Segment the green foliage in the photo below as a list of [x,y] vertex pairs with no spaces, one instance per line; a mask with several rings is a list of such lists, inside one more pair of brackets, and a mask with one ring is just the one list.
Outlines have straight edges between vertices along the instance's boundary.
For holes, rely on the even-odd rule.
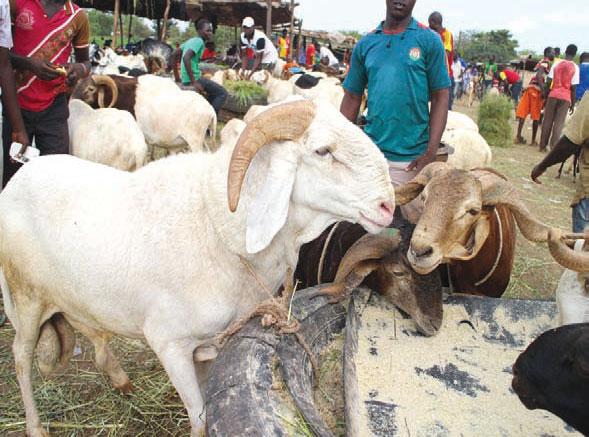
[[110,38],[113,30],[113,26],[114,20],[113,14],[109,13],[105,13],[95,10],[89,10],[88,14],[90,26],[90,35],[91,39],[98,38],[106,39]]
[[480,133],[491,146],[500,147],[508,147],[512,145],[512,128],[510,122],[512,115],[513,106],[511,101],[508,97],[501,95],[495,95],[487,94],[482,101],[479,109],[478,124]]
[[464,58],[470,61],[479,61],[484,62],[488,61],[491,56],[495,56],[497,62],[508,62],[517,56],[515,50],[518,45],[518,41],[513,38],[513,36],[509,30],[496,30],[487,32],[473,31],[461,32],[457,46],[457,50],[461,53]]
[[365,35],[359,32],[360,31],[352,30],[340,30],[339,32],[344,35],[347,36],[351,36],[355,38],[358,41]]
[[[112,35],[114,24],[114,17],[112,13],[107,13],[89,9],[88,14],[90,26],[90,39],[95,40],[100,43],[107,39],[113,39]],[[129,16],[122,16],[124,35],[124,42],[127,42],[129,30],[127,26],[131,22],[131,33],[133,41],[142,40],[155,34],[154,30],[147,25],[144,20],[136,16],[131,20]],[[120,35],[117,39],[117,43],[112,45],[120,45]]]
[[265,98],[267,94],[266,90],[254,82],[250,81],[225,81],[224,85],[227,90],[237,101],[242,106],[248,106],[258,99]]

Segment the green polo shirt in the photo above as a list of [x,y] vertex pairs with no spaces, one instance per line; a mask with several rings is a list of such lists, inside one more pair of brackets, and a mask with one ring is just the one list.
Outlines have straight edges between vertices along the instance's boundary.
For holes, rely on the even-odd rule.
[[187,50],[191,49],[195,55],[191,60],[191,65],[195,80],[200,79],[201,73],[199,67],[199,62],[201,58],[205,48],[204,40],[200,37],[195,37],[190,39],[181,45],[182,54],[181,69],[181,80],[183,84],[190,84],[191,80],[185,67],[183,58]]
[[354,49],[349,73],[343,85],[348,92],[359,96],[368,88],[368,113],[365,131],[390,161],[409,162],[424,154],[429,140],[429,111],[428,104],[431,92],[450,87],[450,81],[444,47],[439,36],[425,26],[412,19],[405,31],[398,34],[385,34],[381,25],[374,31],[362,38]]

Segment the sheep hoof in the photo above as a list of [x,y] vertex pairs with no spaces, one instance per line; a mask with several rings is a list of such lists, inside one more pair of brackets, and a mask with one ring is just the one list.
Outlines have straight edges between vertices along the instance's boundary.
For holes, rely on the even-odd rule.
[[130,395],[135,390],[131,382],[129,381],[127,381],[127,382],[121,385],[115,386],[115,388],[125,395]]

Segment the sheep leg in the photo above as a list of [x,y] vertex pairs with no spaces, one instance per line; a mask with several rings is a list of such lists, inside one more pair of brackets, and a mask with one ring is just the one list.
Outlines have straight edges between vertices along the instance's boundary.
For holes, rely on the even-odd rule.
[[17,317],[13,320],[16,333],[13,344],[13,352],[15,361],[16,373],[25,409],[26,419],[26,428],[28,437],[45,437],[49,435],[42,426],[34,399],[32,381],[32,366],[34,353],[36,345],[40,332],[41,321],[43,311],[40,304],[33,301],[19,302],[15,294],[15,302]]
[[204,429],[205,412],[203,399],[193,358],[194,345],[190,342],[165,339],[155,339],[146,332],[146,339],[160,360],[184,404],[189,416],[192,430],[191,437],[196,437],[200,435]]
[[100,331],[96,330],[76,321],[72,320],[68,318],[69,323],[92,342],[95,350],[95,363],[97,368],[108,375],[114,387],[124,394],[128,394],[133,391],[133,387],[126,372],[122,368],[116,357],[108,345],[110,339],[110,335]]

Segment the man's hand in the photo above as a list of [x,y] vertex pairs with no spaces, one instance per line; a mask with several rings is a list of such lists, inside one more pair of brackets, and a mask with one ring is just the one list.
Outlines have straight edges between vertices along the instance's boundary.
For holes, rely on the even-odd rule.
[[406,171],[410,171],[415,170],[419,172],[425,167],[436,160],[436,152],[430,152],[429,149],[426,153],[410,163],[406,170]]
[[546,169],[539,164],[538,163],[533,169],[531,173],[531,178],[534,182],[538,184],[542,184],[542,183],[539,179],[539,177],[545,173]]
[[12,141],[12,142],[16,142],[22,144],[23,146],[20,153],[24,153],[24,151],[30,144],[30,142],[27,134],[26,131],[19,131],[13,130],[11,137]]
[[46,60],[40,60],[32,58],[28,58],[29,65],[29,69],[37,76],[42,80],[48,81],[53,80],[57,78],[62,74],[57,70],[55,65],[50,62]]
[[78,80],[82,79],[87,76],[87,68],[84,64],[80,63],[74,63],[68,65],[66,69],[66,82],[69,87],[73,87],[78,81]]

